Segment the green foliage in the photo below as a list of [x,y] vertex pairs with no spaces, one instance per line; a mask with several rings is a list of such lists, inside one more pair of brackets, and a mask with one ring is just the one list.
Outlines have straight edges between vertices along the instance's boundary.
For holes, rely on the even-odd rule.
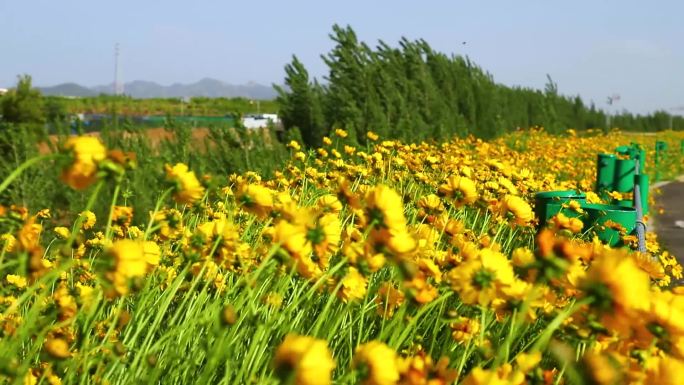
[[[368,131],[373,131],[385,137],[413,140],[438,140],[454,135],[475,135],[479,137],[491,138],[516,129],[543,126],[548,132],[559,133],[568,128],[583,129],[604,127],[608,121],[605,112],[596,109],[593,104],[587,106],[579,96],[566,96],[559,94],[558,86],[547,74],[548,82],[544,91],[518,87],[509,87],[496,83],[492,76],[466,58],[459,56],[450,56],[434,51],[424,40],[410,41],[403,37],[395,48],[382,41],[373,49],[358,40],[352,28],[335,25],[330,37],[334,44],[333,50],[322,57],[328,68],[324,86],[310,78],[306,69],[296,57],[285,67],[287,88],[278,88],[281,117],[286,129],[299,128],[307,145],[318,145],[321,138],[335,128],[346,128],[352,136],[363,140]],[[672,117],[664,112],[642,117],[624,113],[613,118],[613,125],[627,130],[644,131],[657,131],[669,128],[671,117],[673,127],[684,127],[684,117]]]
[[46,122],[46,118],[44,102],[42,95],[37,89],[32,88],[32,78],[28,75],[18,76],[18,82],[16,88],[9,90],[0,100],[0,113],[3,121],[16,124],[26,124],[36,126],[42,125]]
[[45,97],[49,101],[62,105],[64,110],[69,114],[83,113],[88,114],[108,114],[115,112],[120,115],[135,116],[155,115],[162,116],[221,116],[254,113],[274,113],[278,111],[278,106],[274,100],[261,100],[257,102],[243,97],[229,98],[222,98],[194,97],[188,101],[178,98],[161,98],[135,99],[129,96],[100,95],[96,97],[74,98],[67,98],[55,96]]

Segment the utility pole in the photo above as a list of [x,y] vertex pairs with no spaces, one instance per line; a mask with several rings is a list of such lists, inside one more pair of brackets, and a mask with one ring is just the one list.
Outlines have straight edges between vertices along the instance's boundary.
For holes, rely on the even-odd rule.
[[684,106],[681,106],[677,107],[669,108],[669,128],[670,130],[674,130],[673,123],[673,116],[675,113],[682,114],[680,113],[684,112]]
[[115,59],[114,74],[114,78],[113,91],[114,95],[122,95],[124,91],[124,87],[120,79],[119,58],[120,54],[120,50],[119,43],[115,43]]
[[606,132],[610,131],[611,127],[611,122],[612,112],[610,107],[618,101],[620,100],[620,95],[618,94],[613,94],[612,96],[608,96],[607,101],[607,103],[609,106],[606,116]]

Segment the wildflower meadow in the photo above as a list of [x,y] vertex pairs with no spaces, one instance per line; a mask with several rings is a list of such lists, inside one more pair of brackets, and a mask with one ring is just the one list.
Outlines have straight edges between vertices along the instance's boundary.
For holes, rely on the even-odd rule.
[[[298,384],[432,385],[447,384],[677,384],[684,374],[684,291],[678,285],[683,269],[672,254],[661,248],[654,232],[646,233],[646,252],[637,251],[637,238],[618,224],[610,224],[620,235],[618,246],[607,246],[580,218],[582,206],[569,200],[562,211],[541,224],[535,213],[535,193],[568,189],[584,193],[591,204],[629,198],[618,192],[601,193],[595,189],[597,153],[612,152],[617,144],[639,143],[653,160],[656,139],[670,145],[658,165],[646,161],[645,173],[667,179],[682,173],[681,131],[646,135],[591,130],[552,135],[541,129],[519,130],[488,141],[471,137],[416,143],[385,139],[371,131],[361,140],[350,141],[346,130],[338,129],[322,139],[321,147],[307,147],[293,139],[281,147],[282,160],[263,173],[248,169],[238,173],[200,172],[207,164],[158,148],[136,154],[145,139],[136,134],[115,140],[106,136],[59,136],[47,152],[37,153],[6,171],[0,185],[0,194],[22,197],[16,183],[49,183],[72,199],[70,203],[55,199],[39,207],[17,203],[0,208],[0,382],[16,384]],[[211,160],[218,148],[194,148],[192,158]],[[658,210],[656,190],[650,194],[652,212]],[[256,132],[246,135],[256,140],[264,136]]]

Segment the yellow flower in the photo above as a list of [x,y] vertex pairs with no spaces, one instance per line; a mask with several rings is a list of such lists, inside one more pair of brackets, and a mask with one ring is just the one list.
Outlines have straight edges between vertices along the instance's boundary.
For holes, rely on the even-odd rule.
[[244,184],[239,187],[237,195],[237,201],[245,210],[254,214],[261,218],[264,218],[268,216],[272,210],[274,205],[273,198],[273,192],[267,188],[260,185],[252,184]]
[[353,364],[356,369],[360,371],[360,375],[362,379],[361,385],[391,385],[396,384],[399,379],[399,372],[397,364],[397,357],[395,351],[383,343],[378,341],[371,341],[361,345],[356,348],[353,360]]
[[630,320],[634,320],[639,316],[638,312],[647,310],[649,305],[646,299],[650,298],[651,294],[648,274],[639,268],[632,256],[626,250],[614,249],[603,249],[600,255],[596,256],[586,275],[580,284],[586,295],[594,299],[591,306],[603,316],[602,322],[620,331],[629,326]]
[[11,275],[7,275],[5,279],[6,279],[7,283],[13,285],[18,288],[24,288],[27,286],[27,282],[26,278],[23,277],[18,275],[14,275],[10,274]]
[[172,167],[168,163],[165,167],[167,181],[175,183],[174,199],[178,202],[184,204],[192,204],[202,198],[204,194],[204,187],[201,185],[193,171],[189,170],[188,166],[182,163],[178,163]]
[[502,208],[501,206],[502,215],[506,215],[509,212],[513,214],[514,218],[514,222],[520,225],[525,225],[530,223],[534,218],[534,214],[529,204],[525,200],[518,196],[512,195],[506,195],[502,201]]
[[376,226],[378,226],[393,230],[401,231],[405,231],[406,225],[406,220],[404,214],[404,207],[401,196],[390,188],[384,185],[380,185],[368,191],[365,198],[366,202],[366,213],[369,221]]
[[287,147],[295,151],[299,151],[301,148],[300,144],[296,141],[295,140],[291,140],[287,145]]
[[108,251],[109,255],[113,257],[114,261],[114,271],[109,273],[108,275],[113,284],[117,294],[124,295],[128,293],[128,280],[131,278],[144,276],[148,269],[148,261],[146,257],[144,243],[140,241],[125,239],[114,242]]
[[80,213],[80,215],[83,219],[82,220],[82,228],[86,230],[92,229],[96,223],[96,218],[95,214],[91,211],[87,210],[89,211],[84,211]]
[[514,282],[514,275],[512,267],[509,260],[502,254],[496,251],[489,249],[481,249],[476,258],[466,261],[449,272],[448,279],[453,289],[458,292],[463,302],[469,304],[475,304],[486,305],[496,300],[500,300],[500,295],[503,290]]
[[372,131],[368,131],[366,135],[367,138],[372,141],[377,141],[379,138],[379,136],[375,133]]
[[146,262],[148,266],[148,270],[158,265],[160,261],[161,255],[161,251],[160,247],[156,242],[150,241],[146,241],[143,243],[143,247],[144,257]]
[[122,226],[129,226],[133,218],[133,208],[126,206],[114,206],[112,213],[112,218],[113,222]]
[[11,234],[5,233],[7,234],[2,234],[0,237],[0,252],[10,252],[14,251],[15,246],[16,242],[16,238]]
[[68,239],[71,233],[71,232],[68,228],[60,226],[54,228],[54,232],[58,235],[59,238],[64,240]]
[[462,343],[469,341],[478,335],[480,331],[480,321],[475,319],[471,319],[466,317],[459,317],[457,321],[454,322],[449,325],[452,330],[452,336],[454,340]]
[[519,247],[514,250],[512,254],[512,262],[515,266],[522,267],[530,264],[535,261],[534,254],[531,250],[525,247]]
[[323,138],[323,144],[326,145],[330,145],[332,144],[332,140],[329,137],[325,136]]
[[542,356],[540,351],[529,353],[520,353],[515,359],[517,365],[519,369],[523,372],[529,372],[535,368],[541,361]]
[[341,282],[342,286],[338,294],[341,300],[346,303],[350,301],[358,300],[364,298],[367,290],[367,281],[365,277],[359,273],[357,269],[353,267],[349,267],[345,276]]
[[469,178],[458,176],[452,176],[447,179],[447,181],[439,187],[438,192],[444,196],[454,199],[454,204],[458,207],[475,202],[478,198],[477,189],[475,183]]
[[107,154],[106,148],[98,138],[93,136],[70,137],[66,142],[64,148],[72,153],[73,161],[69,166],[62,170],[61,178],[66,184],[75,189],[81,190],[86,188],[92,184],[96,179],[96,175],[98,170],[98,164],[106,158]]
[[337,128],[339,129],[335,129],[335,135],[341,138],[345,138],[349,135],[348,134],[345,130],[341,129]]
[[335,364],[331,353],[327,346],[326,341],[317,339],[311,337],[292,334],[288,334],[275,352],[274,365],[278,374],[283,380],[292,379],[296,385],[327,385],[331,383],[331,377]]
[[377,291],[377,296],[375,300],[377,307],[377,313],[384,318],[391,318],[393,315],[395,310],[403,304],[405,297],[404,293],[389,282],[384,282]]
[[45,351],[53,357],[60,359],[64,359],[70,357],[69,346],[68,342],[62,338],[53,338],[49,337],[46,341],[44,345]]
[[677,385],[681,384],[682,373],[684,373],[684,361],[666,356],[655,359],[657,361],[647,369],[647,384],[651,385]]

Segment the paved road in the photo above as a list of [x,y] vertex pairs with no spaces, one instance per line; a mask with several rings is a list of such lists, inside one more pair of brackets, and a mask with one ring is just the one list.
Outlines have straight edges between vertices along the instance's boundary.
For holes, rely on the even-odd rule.
[[[684,182],[676,181],[660,187],[662,194],[657,199],[656,211],[655,218],[655,229],[661,244],[675,256],[676,256],[681,264],[684,264],[684,228],[675,226],[675,221],[684,221]],[[665,211],[663,214],[657,214],[657,207],[663,207]]]

